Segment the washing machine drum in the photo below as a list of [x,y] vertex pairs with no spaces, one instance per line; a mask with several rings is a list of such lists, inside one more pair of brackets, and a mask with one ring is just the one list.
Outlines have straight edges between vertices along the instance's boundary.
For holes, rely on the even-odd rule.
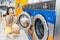
[[21,12],[19,16],[18,17],[18,23],[21,29],[26,30],[28,30],[30,28],[31,20],[30,15],[29,14],[25,12]]
[[48,29],[46,21],[42,15],[39,14],[35,16],[34,19],[34,28],[35,30],[34,31],[36,39],[37,40],[47,40],[48,34]]

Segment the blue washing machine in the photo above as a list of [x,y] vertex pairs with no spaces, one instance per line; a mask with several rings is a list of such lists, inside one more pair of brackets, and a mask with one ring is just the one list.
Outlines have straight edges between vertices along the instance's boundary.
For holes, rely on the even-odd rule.
[[[46,2],[38,3],[25,5],[23,8],[23,10],[26,14],[24,15],[29,14],[30,17],[34,17],[33,18],[33,23],[34,27],[33,25],[34,30],[34,34],[36,38],[36,40],[48,40],[49,37],[53,38],[54,28],[56,16],[55,7],[55,1],[48,1]],[[32,20],[31,18],[29,19]],[[22,14],[23,14],[23,13],[22,12]]]

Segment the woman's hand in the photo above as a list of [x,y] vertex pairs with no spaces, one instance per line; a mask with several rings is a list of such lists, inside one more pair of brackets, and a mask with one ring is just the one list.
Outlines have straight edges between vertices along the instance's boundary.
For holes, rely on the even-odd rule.
[[14,30],[13,33],[15,34],[19,34],[21,32],[18,30]]

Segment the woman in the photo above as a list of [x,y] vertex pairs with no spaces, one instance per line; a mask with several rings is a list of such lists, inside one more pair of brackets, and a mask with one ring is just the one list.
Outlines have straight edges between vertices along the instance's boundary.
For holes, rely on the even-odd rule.
[[[18,25],[16,23],[18,22],[16,21],[16,16],[13,15],[14,14],[14,12],[13,10],[12,7],[10,7],[7,9],[7,16],[6,16],[6,26],[5,26],[5,31],[8,35],[10,37],[9,39],[6,39],[6,40],[10,40],[10,38],[12,38],[11,40],[28,40],[28,38],[24,30],[23,30],[18,27]],[[14,35],[11,34],[18,34],[18,35],[16,35],[17,37],[13,37]],[[13,37],[13,38],[12,37]]]
[[5,31],[11,38],[12,36],[12,34],[19,34],[20,30],[19,32],[20,28],[18,27],[16,27],[15,31],[12,26],[14,22],[14,19],[16,24],[17,22],[16,18],[15,20],[16,17],[14,16],[14,12],[12,7],[10,7],[7,9],[7,13],[5,14],[7,14],[6,19],[5,17],[6,23]]

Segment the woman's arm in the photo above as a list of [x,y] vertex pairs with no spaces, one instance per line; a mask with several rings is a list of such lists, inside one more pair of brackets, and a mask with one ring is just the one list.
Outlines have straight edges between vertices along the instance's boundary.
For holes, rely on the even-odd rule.
[[13,29],[11,32],[11,33],[18,34],[20,33],[20,28],[15,28],[17,29]]
[[17,17],[15,15],[13,18],[13,22],[16,23],[17,23]]
[[20,33],[20,29],[18,25],[17,23],[16,25],[17,21],[17,17],[15,15],[13,18],[13,23],[12,27],[14,27],[12,31],[11,32],[11,33],[18,34]]
[[18,28],[14,29],[8,34],[19,34],[20,33],[20,29]]

